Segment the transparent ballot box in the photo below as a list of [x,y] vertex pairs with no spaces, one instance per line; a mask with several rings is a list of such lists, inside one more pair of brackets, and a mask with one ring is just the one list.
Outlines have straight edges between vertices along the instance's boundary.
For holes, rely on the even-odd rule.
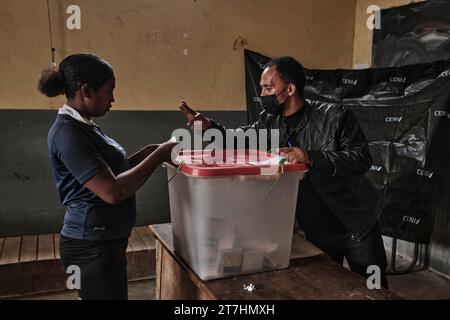
[[166,163],[168,176],[171,219],[175,252],[181,257],[202,280],[208,280],[244,274],[287,268],[289,262],[299,184],[308,168],[303,164],[288,164],[284,159],[261,151],[250,150],[198,151],[189,150],[180,153],[174,163]]

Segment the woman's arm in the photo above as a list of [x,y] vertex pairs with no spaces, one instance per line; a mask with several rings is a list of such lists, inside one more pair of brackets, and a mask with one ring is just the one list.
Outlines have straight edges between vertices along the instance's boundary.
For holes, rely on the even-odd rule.
[[128,157],[128,161],[131,168],[135,167],[137,165],[142,162],[145,158],[156,150],[159,146],[159,144],[151,144],[153,145],[148,145],[144,147],[132,155]]
[[147,157],[134,167],[116,176],[109,167],[103,169],[83,185],[103,200],[110,204],[116,204],[129,197],[136,192],[156,169],[159,165],[165,161],[169,161],[171,157],[171,152],[173,148],[177,143],[166,142],[158,146],[156,150],[148,155]]

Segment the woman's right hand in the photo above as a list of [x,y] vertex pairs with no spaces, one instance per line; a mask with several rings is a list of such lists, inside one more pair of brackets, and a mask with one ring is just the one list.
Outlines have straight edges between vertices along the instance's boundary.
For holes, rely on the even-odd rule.
[[172,149],[180,142],[178,142],[167,141],[159,145],[155,152],[157,152],[161,162],[171,161]]
[[[167,141],[157,146],[154,152],[148,155],[141,161],[132,168],[117,175],[108,166],[101,170],[93,177],[86,182],[85,182],[84,186],[94,193],[103,200],[108,203],[114,205],[119,203],[130,196],[137,191],[153,172],[160,166],[162,162],[170,161],[172,150],[179,142]],[[155,146],[151,146],[148,148],[152,148]]]

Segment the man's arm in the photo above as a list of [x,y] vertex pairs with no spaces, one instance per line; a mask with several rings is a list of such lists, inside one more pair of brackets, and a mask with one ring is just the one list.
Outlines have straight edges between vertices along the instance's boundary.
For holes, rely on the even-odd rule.
[[[356,118],[350,110],[347,110],[342,116],[340,120],[338,137],[339,141],[339,151],[305,150],[296,147],[292,148],[281,148],[279,151],[281,156],[285,157],[292,163],[306,163],[312,168],[331,176],[350,176],[361,175],[368,171],[372,163],[372,158],[369,152],[366,138],[362,131]],[[328,142],[324,141],[325,145]]]
[[339,138],[339,151],[334,152],[330,151],[312,150],[308,152],[312,167],[325,173],[332,176],[350,176],[363,174],[369,170],[372,163],[372,158],[369,152],[368,145],[366,138],[360,127],[359,123],[352,111],[348,110],[342,116],[340,120],[338,140]]
[[[215,121],[204,116],[200,113],[195,111],[189,107],[185,101],[182,101],[179,107],[181,111],[186,117],[188,121],[187,124],[191,129],[194,129],[194,122],[202,122],[202,130],[204,131],[211,128],[218,129],[224,134],[227,128]],[[252,128],[257,130],[264,128],[262,117],[262,112],[257,121],[252,124],[244,126],[240,126],[238,129],[245,131]]]
[[[182,101],[179,107],[181,111],[186,117],[188,121],[187,126],[194,130],[194,122],[201,122],[202,126],[202,130],[205,131],[208,129],[217,129],[222,133],[224,145],[224,149],[226,145],[226,139],[227,137],[226,132],[227,128],[215,121],[206,117],[190,108],[185,101]],[[250,129],[253,129],[257,131],[261,129],[265,129],[264,120],[264,116],[267,113],[262,112],[259,116],[257,121],[249,125],[241,126],[235,130],[241,130],[244,132]],[[238,144],[234,143],[234,147]],[[258,133],[257,138],[258,140]]]
[[[240,126],[235,130],[241,130],[245,132],[246,131],[250,129],[258,130],[266,128],[265,127],[263,122],[262,115],[264,113],[261,113],[258,118],[258,120],[251,124],[242,126]],[[227,128],[219,123],[213,120],[214,119],[209,119],[210,123],[210,127],[208,128],[212,128],[220,130],[221,132],[225,134]]]

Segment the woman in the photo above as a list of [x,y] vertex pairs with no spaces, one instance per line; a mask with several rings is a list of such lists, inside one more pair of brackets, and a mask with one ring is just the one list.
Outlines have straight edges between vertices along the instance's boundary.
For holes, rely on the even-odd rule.
[[48,134],[48,150],[53,174],[61,201],[66,207],[63,227],[61,233],[60,247],[61,259],[65,269],[78,270],[72,266],[79,267],[81,281],[78,292],[80,299],[127,299],[126,248],[130,234],[135,222],[136,212],[135,193],[162,162],[169,160],[174,143],[167,142],[160,145],[149,145],[128,158],[125,151],[117,142],[105,135],[90,118],[103,116],[110,109],[114,99],[113,92],[115,85],[115,79],[112,67],[104,60],[92,54],[77,54],[66,57],[58,67],[53,66],[43,71],[38,86],[39,91],[50,98],[64,93],[68,101],[59,111],[56,119]]

